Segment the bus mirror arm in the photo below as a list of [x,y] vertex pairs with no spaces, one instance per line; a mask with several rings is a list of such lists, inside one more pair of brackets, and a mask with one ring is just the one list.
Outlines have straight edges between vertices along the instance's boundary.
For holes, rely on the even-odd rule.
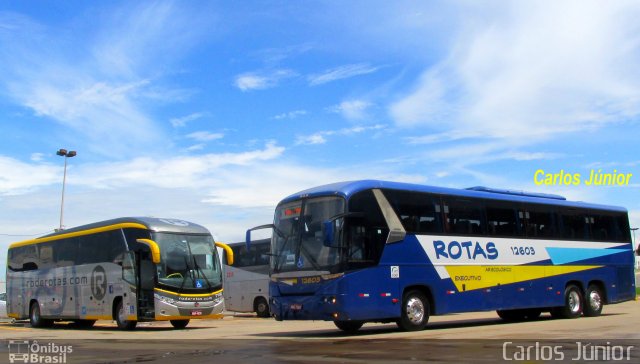
[[247,251],[249,251],[251,246],[251,231],[259,230],[264,229],[270,228],[271,229],[280,235],[281,235],[280,231],[276,228],[274,224],[265,224],[263,225],[257,226],[247,230],[246,232],[246,236],[245,240]]

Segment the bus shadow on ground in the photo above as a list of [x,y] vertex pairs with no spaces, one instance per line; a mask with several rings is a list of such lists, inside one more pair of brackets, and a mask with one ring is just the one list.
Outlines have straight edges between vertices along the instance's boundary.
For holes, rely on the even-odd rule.
[[[56,322],[51,327],[37,328],[37,330],[55,331],[60,330],[87,331],[98,331],[113,332],[124,331],[118,328],[114,322],[113,326],[106,323],[99,323],[92,327],[84,327],[78,326],[72,322]],[[127,332],[138,332],[136,331],[149,332],[176,331],[177,332],[185,330],[198,330],[215,328],[215,326],[200,327],[196,326],[178,330],[170,326],[148,326],[143,324]],[[17,321],[13,322],[2,322],[0,325],[18,328],[31,328],[29,321]]]
[[[329,338],[352,337],[364,337],[382,334],[387,334],[394,333],[403,334],[395,324],[389,324],[371,323],[364,326],[355,333],[347,333],[338,329],[326,331],[326,329],[310,331],[288,331],[254,334],[250,336],[260,337],[305,338]],[[477,319],[462,320],[428,323],[426,330],[428,331],[445,330],[461,328],[483,327],[509,325],[523,324],[535,322],[553,321],[557,320],[549,315],[544,315],[534,320],[511,322],[505,321],[499,318]],[[617,313],[602,314],[603,317],[621,315]]]

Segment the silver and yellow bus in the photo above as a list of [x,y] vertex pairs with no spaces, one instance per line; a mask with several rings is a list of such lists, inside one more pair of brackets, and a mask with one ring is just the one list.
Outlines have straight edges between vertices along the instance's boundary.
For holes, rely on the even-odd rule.
[[126,217],[95,223],[61,231],[34,239],[11,244],[8,251],[7,274],[7,310],[10,317],[17,319],[29,319],[32,327],[47,327],[60,320],[73,321],[79,327],[90,327],[98,320],[115,320],[119,328],[127,330],[133,329],[139,321],[170,321],[175,328],[185,328],[190,319],[221,318],[224,305],[222,269],[216,247],[222,247],[227,253],[227,260],[233,263],[233,252],[226,244],[215,242],[208,230],[202,226],[182,220],[140,217]]

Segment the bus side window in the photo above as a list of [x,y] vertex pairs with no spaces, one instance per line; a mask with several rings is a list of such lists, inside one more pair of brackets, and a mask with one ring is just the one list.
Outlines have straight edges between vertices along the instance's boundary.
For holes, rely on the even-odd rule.
[[440,233],[443,231],[442,227],[441,216],[440,199],[432,194],[393,190],[383,190],[385,196],[400,219],[405,230],[410,233]]
[[565,209],[561,210],[562,232],[562,237],[566,239],[580,240],[589,239],[589,227],[587,223],[587,218],[584,214],[579,211],[575,209]]
[[451,198],[447,199],[444,199],[445,220],[448,233],[469,235],[470,234],[484,234],[485,230],[485,225],[481,201],[476,199],[468,199]]

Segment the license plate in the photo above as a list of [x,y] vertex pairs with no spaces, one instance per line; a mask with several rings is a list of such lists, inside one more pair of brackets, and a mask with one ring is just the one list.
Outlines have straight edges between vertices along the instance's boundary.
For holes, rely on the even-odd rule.
[[293,303],[295,304],[291,304],[290,307],[291,310],[296,311],[302,310],[302,304],[298,303]]
[[192,312],[191,310],[191,315],[194,316],[200,316],[202,315],[202,311],[198,310],[193,310]]

